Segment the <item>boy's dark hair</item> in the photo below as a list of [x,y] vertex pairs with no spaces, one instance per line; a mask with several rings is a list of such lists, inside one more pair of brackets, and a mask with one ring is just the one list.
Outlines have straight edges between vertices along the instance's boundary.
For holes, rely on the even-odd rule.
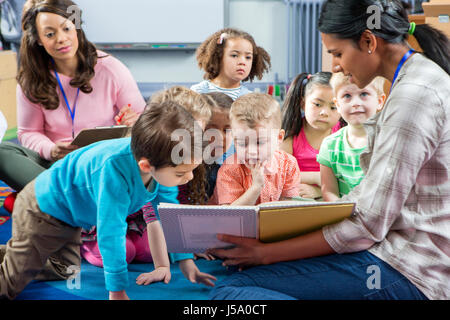
[[[261,80],[264,72],[266,72],[271,68],[270,55],[262,48],[257,46],[253,37],[249,33],[236,29],[230,28],[226,28],[218,31],[206,39],[198,48],[196,52],[196,56],[199,68],[205,71],[204,79],[210,80],[214,79],[219,75],[225,46],[228,39],[234,39],[241,38],[247,40],[252,44],[253,50],[253,60],[251,70],[248,77],[242,81],[252,81],[256,77]],[[222,42],[220,40],[222,36]]]
[[[389,43],[405,43],[408,38],[410,25],[407,12],[400,0],[326,0],[322,6],[318,26],[320,32],[327,34],[332,34],[341,39],[352,39],[357,48],[362,34],[365,30],[369,30],[367,23],[374,11],[366,10],[371,6],[376,6],[380,9],[381,15],[380,28],[375,28],[370,30],[374,35],[383,39]],[[417,40],[425,56],[436,63],[450,75],[450,42],[447,36],[443,33],[427,24],[421,24],[416,26],[415,30],[413,35]]]
[[208,101],[210,106],[228,110],[230,109],[233,102],[233,99],[224,93],[220,92],[208,92],[210,93],[205,93],[201,95]]
[[[172,101],[167,101],[160,103],[149,103],[132,128],[131,133],[131,147],[137,162],[142,158],[148,159],[149,163],[157,169],[165,167],[174,167],[183,163],[193,163],[194,156],[198,155],[202,156],[202,130],[193,117],[182,107],[178,104]],[[183,162],[178,162],[174,157],[179,157],[179,153],[173,154],[174,150],[181,150],[190,152],[181,156]],[[187,139],[178,140],[177,132],[182,132]]]

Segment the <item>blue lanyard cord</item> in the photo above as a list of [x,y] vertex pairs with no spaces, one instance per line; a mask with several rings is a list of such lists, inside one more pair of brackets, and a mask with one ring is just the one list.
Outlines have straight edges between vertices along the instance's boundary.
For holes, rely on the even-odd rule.
[[406,61],[415,51],[416,50],[410,49],[403,57],[399,63],[395,72],[394,77],[392,81],[391,90],[396,80],[401,69]]
[[73,110],[71,108],[64,90],[63,87],[62,83],[58,74],[55,69],[54,72],[57,79],[59,86],[65,101],[66,105],[71,117],[72,125],[72,138],[74,138],[74,121],[75,117],[76,109],[77,102],[80,90],[80,88],[78,88],[76,96],[74,103]]

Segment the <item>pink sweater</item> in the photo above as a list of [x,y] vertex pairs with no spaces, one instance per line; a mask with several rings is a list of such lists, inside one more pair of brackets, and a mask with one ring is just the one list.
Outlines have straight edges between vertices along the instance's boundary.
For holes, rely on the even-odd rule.
[[[80,91],[76,109],[74,124],[75,137],[82,129],[103,126],[115,125],[114,118],[122,107],[130,103],[136,113],[142,113],[145,107],[145,102],[130,71],[117,59],[111,56],[99,58],[95,67],[95,75],[91,82],[93,90],[89,95]],[[23,146],[39,153],[41,157],[50,160],[50,152],[55,143],[59,141],[68,142],[72,141],[72,120],[58,85],[57,88],[60,104],[56,110],[47,110],[36,104],[31,103],[24,95],[20,85],[17,85],[17,94],[18,139]],[[72,109],[77,90],[69,85],[71,78],[59,74],[65,93]],[[106,56],[104,52],[98,51],[99,56]]]

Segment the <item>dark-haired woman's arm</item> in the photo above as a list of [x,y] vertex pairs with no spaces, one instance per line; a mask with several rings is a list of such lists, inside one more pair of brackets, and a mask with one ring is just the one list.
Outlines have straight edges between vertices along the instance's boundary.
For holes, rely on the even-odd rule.
[[206,252],[211,254],[223,260],[223,265],[228,266],[239,266],[240,268],[253,266],[270,264],[278,262],[302,259],[330,254],[334,254],[335,252],[325,239],[321,230],[319,230],[305,235],[282,241],[271,243],[264,243],[256,239],[246,238],[220,234],[217,236],[219,240],[236,245],[234,249],[211,249]]

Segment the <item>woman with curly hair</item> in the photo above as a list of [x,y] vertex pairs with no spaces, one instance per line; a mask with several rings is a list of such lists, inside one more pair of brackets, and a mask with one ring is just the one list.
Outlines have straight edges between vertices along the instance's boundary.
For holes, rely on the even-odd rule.
[[249,80],[252,81],[255,77],[262,79],[263,73],[268,71],[271,67],[270,56],[263,48],[257,46],[253,37],[249,34],[243,31],[231,28],[226,28],[218,31],[206,39],[197,50],[196,56],[200,69],[205,70],[204,81],[192,86],[191,89],[199,93],[218,92],[222,92],[228,95],[234,100],[241,96],[250,92],[242,83]]
[[145,102],[129,70],[117,59],[97,50],[93,44],[88,41],[83,30],[72,22],[72,12],[81,13],[76,4],[69,0],[28,0],[24,6],[22,20],[23,35],[19,54],[20,62],[17,80],[18,139],[22,146],[5,142],[0,145],[0,178],[17,191],[21,190],[40,173],[46,170],[56,161],[63,158],[78,147],[70,144],[74,138],[82,129],[100,126],[109,126],[117,124],[120,117],[120,124],[132,125],[145,107]]

